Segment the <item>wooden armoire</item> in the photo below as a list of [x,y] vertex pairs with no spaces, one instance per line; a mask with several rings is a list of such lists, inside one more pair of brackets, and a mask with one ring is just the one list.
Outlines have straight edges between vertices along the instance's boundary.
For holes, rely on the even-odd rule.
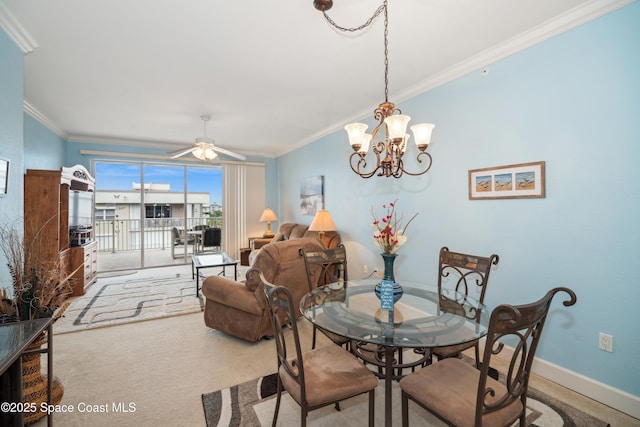
[[97,243],[93,238],[93,226],[90,227],[89,236],[82,245],[71,246],[69,223],[69,200],[71,191],[95,192],[95,180],[83,166],[77,165],[69,168],[64,167],[59,170],[44,170],[28,169],[24,177],[24,240],[28,250],[42,262],[59,262],[63,267],[63,274],[75,272],[73,278],[73,296],[83,295],[86,287],[96,280],[97,270]]

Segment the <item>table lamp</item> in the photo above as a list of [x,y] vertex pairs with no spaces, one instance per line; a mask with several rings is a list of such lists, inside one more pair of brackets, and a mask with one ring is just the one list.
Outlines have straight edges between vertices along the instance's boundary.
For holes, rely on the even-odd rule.
[[310,231],[318,231],[320,239],[322,242],[325,231],[333,231],[338,230],[329,212],[324,209],[319,210],[316,214],[308,229]]
[[274,237],[274,233],[271,230],[270,225],[271,221],[277,221],[278,219],[276,215],[272,209],[270,208],[266,208],[263,212],[259,220],[259,222],[267,222],[267,230],[263,235],[264,238],[269,238]]

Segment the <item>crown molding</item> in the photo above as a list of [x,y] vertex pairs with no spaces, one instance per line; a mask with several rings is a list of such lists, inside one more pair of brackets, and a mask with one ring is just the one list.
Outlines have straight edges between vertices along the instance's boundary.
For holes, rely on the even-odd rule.
[[39,46],[35,40],[24,28],[17,20],[5,5],[0,0],[0,26],[24,53],[24,54],[28,54],[34,51]]
[[127,158],[146,159],[168,161],[174,163],[186,163],[209,164],[226,164],[249,165],[257,165],[264,166],[264,162],[232,160],[222,160],[218,158],[211,161],[204,161],[190,156],[174,159],[167,155],[136,153],[98,150],[90,150],[82,149],[78,151],[82,155],[88,155],[97,156],[103,158]]
[[28,100],[24,99],[23,102],[23,111],[28,114],[43,125],[60,137],[66,140],[68,136],[66,132],[58,126],[52,121],[33,106]]
[[[136,147],[167,150],[175,150],[177,146],[187,146],[183,141],[162,141],[112,137],[91,135],[72,135],[66,138],[67,142],[75,143],[94,144],[98,144],[116,146]],[[275,158],[273,154],[249,151],[234,149],[234,151],[249,157]]]
[[394,95],[396,103],[407,100],[477,70],[510,56],[549,39],[635,2],[637,0],[592,0],[547,21],[506,41],[494,46],[447,69],[409,88]]

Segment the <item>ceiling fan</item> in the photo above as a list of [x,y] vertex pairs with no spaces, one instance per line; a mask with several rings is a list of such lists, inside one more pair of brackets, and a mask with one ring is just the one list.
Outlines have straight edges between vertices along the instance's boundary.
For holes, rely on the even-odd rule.
[[214,140],[206,137],[206,131],[207,123],[212,118],[208,115],[201,115],[200,117],[203,123],[203,137],[196,138],[195,143],[191,146],[182,148],[166,153],[171,155],[171,159],[174,159],[190,153],[195,157],[201,160],[206,161],[215,159],[218,153],[224,154],[241,160],[246,160],[245,156],[235,153],[217,146],[214,144]]

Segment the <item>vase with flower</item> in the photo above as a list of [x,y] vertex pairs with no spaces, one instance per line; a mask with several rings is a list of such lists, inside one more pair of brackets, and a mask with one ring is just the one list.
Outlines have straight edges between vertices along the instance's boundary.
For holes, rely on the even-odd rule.
[[376,228],[373,237],[376,244],[382,251],[381,255],[384,263],[384,273],[383,280],[376,285],[375,290],[376,295],[380,298],[382,286],[386,283],[391,283],[393,287],[393,303],[397,302],[401,297],[403,293],[401,285],[395,281],[394,268],[394,263],[397,256],[397,251],[407,240],[405,233],[408,226],[418,214],[415,214],[404,224],[404,215],[398,215],[396,211],[397,199],[390,203],[382,206],[386,213],[379,217],[372,208],[373,221],[372,226]]

